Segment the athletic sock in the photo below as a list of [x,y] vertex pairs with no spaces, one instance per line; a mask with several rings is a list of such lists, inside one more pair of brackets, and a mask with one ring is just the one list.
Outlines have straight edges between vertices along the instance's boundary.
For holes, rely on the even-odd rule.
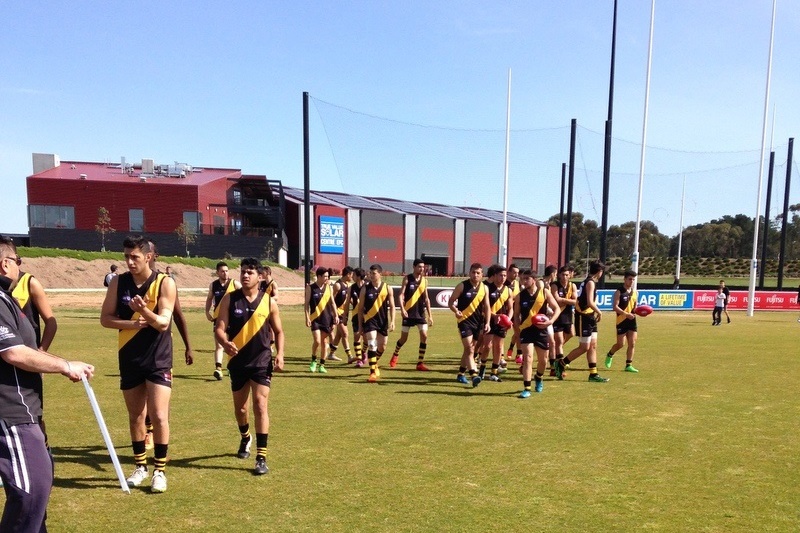
[[153,425],[149,415],[146,415],[145,420],[145,426],[148,433],[152,433],[153,431]]
[[535,374],[534,379],[537,383],[542,381],[543,375],[537,371]]
[[632,360],[628,359],[627,361],[626,359],[626,367],[631,366],[632,366]]
[[370,350],[366,353],[368,354],[369,362],[370,374],[375,374],[376,372],[378,359],[377,354],[375,351]]
[[588,366],[589,366],[590,374],[593,375],[599,373],[597,372],[596,363],[589,363]]
[[500,364],[495,364],[493,363],[491,367],[491,375],[497,376],[498,374]]
[[458,368],[460,369],[459,370],[458,375],[460,376],[464,376],[466,372],[467,368],[462,366]]
[[245,423],[247,424],[237,426],[239,427],[240,434],[242,439],[245,439],[249,437],[249,423]]
[[421,341],[419,345],[418,358],[418,364],[423,362],[426,352],[427,347],[427,343],[423,343]]
[[337,345],[329,344],[329,356],[330,356],[334,355],[338,348],[338,346]]
[[613,354],[614,355],[611,351],[609,351],[606,356],[610,358],[613,358]]
[[222,368],[222,363],[218,363],[220,362],[216,363],[215,364],[215,369],[217,370],[221,370]]
[[256,454],[257,458],[260,457],[265,458],[266,456],[268,437],[268,433],[256,433]]
[[360,360],[362,356],[361,343],[357,342],[354,347],[355,357],[355,358]]
[[384,352],[382,351],[376,351],[377,359],[378,360],[380,360]]
[[345,348],[345,353],[349,360],[351,357],[351,352],[350,348]]
[[525,381],[523,382],[524,388],[524,390],[529,391],[531,390],[531,386],[532,382],[530,381]]
[[167,462],[168,448],[168,444],[160,444],[156,443],[154,447],[154,470],[165,470]]
[[483,380],[483,376],[487,375],[486,374],[486,361],[481,361],[481,365],[479,369],[478,370],[478,374]]
[[393,355],[393,357],[398,357],[401,349],[404,344],[405,343],[401,343],[399,339],[396,343],[395,349]]
[[132,441],[132,447],[134,456],[134,460],[135,466],[142,466],[147,467],[146,452],[145,441],[144,440],[140,441]]
[[314,354],[312,354],[311,358],[311,362],[313,363],[317,360],[317,356]]

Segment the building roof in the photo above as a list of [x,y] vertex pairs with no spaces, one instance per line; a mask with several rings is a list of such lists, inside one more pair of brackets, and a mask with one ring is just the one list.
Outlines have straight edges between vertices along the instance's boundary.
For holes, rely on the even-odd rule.
[[[437,216],[454,219],[475,220],[502,222],[502,212],[472,207],[458,207],[440,204],[416,202],[379,197],[369,198],[346,193],[327,191],[309,191],[311,203],[317,205],[328,205],[342,208],[384,210],[413,215]],[[302,204],[304,200],[303,189],[283,185],[283,189],[287,200],[297,204]],[[545,225],[545,223],[536,220],[513,212],[507,212],[507,222],[537,225]]]
[[197,168],[185,164],[153,165],[153,172],[143,172],[141,163],[132,164],[127,163],[124,171],[121,163],[84,162],[72,161],[61,161],[58,166],[33,174],[28,178],[71,180],[84,179],[88,181],[119,183],[137,183],[143,181],[148,181],[193,186],[201,186],[222,179],[238,177],[242,174],[239,169],[207,168]]

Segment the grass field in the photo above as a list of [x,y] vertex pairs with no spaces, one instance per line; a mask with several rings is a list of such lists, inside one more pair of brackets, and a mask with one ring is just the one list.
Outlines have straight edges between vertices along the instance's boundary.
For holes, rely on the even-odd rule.
[[[619,353],[606,384],[588,383],[585,359],[577,361],[564,382],[546,378],[544,392],[524,401],[516,397],[522,385],[513,363],[502,384],[486,382],[474,390],[454,381],[460,346],[452,315],[436,312],[427,353],[433,372],[415,372],[417,338],[413,331],[397,369],[389,369],[387,352],[380,384],[367,384],[367,371],[330,363],[328,376],[307,373],[310,336],[303,326],[300,307],[282,309],[287,338],[287,370],[274,379],[267,476],[253,477],[251,460],[235,459],[239,438],[232,412],[229,381],[213,381],[211,328],[198,310],[188,312],[197,363],[186,368],[177,334],[168,493],[159,496],[137,488],[128,496],[119,487],[83,388],[58,376],[46,376],[45,416],[57,464],[48,522],[51,531],[524,531],[797,531],[800,527],[800,385],[797,314],[759,312],[753,319],[734,312],[732,325],[710,327],[710,313],[657,313],[641,321],[636,363],[639,375],[623,373],[624,355]],[[98,368],[93,385],[127,476],[132,464],[127,419],[118,386],[115,333],[99,326],[97,309],[60,312],[54,352],[94,363]],[[603,355],[613,340],[611,320],[601,322],[600,343]],[[389,353],[398,335],[391,334]]]

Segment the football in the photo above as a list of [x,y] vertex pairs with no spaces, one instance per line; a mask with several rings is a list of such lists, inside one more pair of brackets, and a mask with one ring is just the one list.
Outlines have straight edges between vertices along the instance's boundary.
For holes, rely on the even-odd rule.
[[539,325],[546,324],[549,320],[549,319],[546,315],[542,314],[538,314],[533,318],[534,323]]
[[506,315],[504,314],[499,314],[497,320],[498,324],[501,328],[506,330],[512,327],[512,322],[510,318]]
[[650,306],[645,304],[643,305],[639,305],[634,309],[634,313],[641,317],[645,317],[653,313],[653,308]]

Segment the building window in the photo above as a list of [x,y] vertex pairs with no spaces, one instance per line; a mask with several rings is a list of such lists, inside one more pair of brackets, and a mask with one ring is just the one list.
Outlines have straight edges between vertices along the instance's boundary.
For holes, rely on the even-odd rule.
[[213,233],[217,235],[225,235],[225,217],[221,216],[215,216],[213,217],[214,225]]
[[29,208],[30,227],[41,228],[75,229],[75,220],[74,207],[70,206],[60,206],[30,205]]
[[185,211],[183,214],[183,221],[186,225],[189,231],[196,234],[200,232],[200,228],[202,224],[202,217],[201,213],[197,212],[189,211]]
[[129,209],[129,230],[132,232],[144,232],[144,214],[143,209]]
[[236,205],[242,205],[242,194],[241,190],[240,190],[236,188],[232,189],[233,200],[233,204]]

